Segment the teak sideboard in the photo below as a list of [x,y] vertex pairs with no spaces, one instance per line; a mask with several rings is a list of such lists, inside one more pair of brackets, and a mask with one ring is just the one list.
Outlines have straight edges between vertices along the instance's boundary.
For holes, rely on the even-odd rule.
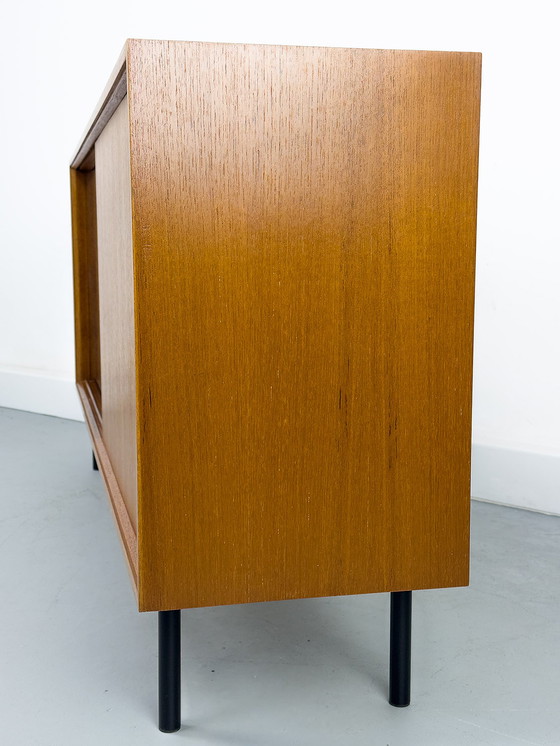
[[71,163],[77,384],[95,455],[108,492],[141,611],[160,611],[160,728],[179,728],[179,610],[191,607],[392,591],[390,702],[403,706],[409,700],[411,590],[468,585],[472,352],[480,80],[480,54],[129,40]]

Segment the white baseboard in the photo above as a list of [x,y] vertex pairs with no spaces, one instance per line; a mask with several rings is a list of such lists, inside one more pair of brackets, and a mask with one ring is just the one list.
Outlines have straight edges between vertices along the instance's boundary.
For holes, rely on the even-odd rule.
[[16,371],[4,368],[0,370],[0,406],[75,420],[84,420],[76,388],[75,382],[62,377],[58,377],[46,374]]
[[556,515],[560,515],[560,455],[517,450],[474,443],[472,450],[472,476],[471,493],[473,498],[482,500]]

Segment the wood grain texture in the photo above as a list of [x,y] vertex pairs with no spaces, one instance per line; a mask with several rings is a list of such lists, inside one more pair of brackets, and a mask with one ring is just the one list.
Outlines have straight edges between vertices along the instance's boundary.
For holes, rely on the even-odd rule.
[[125,98],[111,118],[95,144],[95,163],[98,243],[100,340],[102,395],[102,438],[133,527],[137,530],[137,458],[136,435],[136,377],[131,210],[129,134],[127,99]]
[[95,171],[83,172],[70,169],[71,185],[73,253],[75,312],[74,310],[75,331],[76,377],[78,381],[91,380],[97,382],[96,393],[98,409],[101,405],[100,391],[99,318],[97,262],[97,229],[95,187]]
[[136,532],[130,520],[129,513],[112,466],[102,435],[102,423],[99,411],[96,406],[97,398],[89,382],[85,381],[77,384],[78,392],[83,409],[97,463],[106,487],[119,534],[126,558],[129,571],[134,589],[137,595],[138,581],[138,557]]
[[[150,610],[316,596],[464,585],[468,580],[471,385],[480,55],[471,54],[130,41],[128,51],[137,369],[139,608]],[[106,427],[105,377],[113,374],[103,366],[103,431]]]

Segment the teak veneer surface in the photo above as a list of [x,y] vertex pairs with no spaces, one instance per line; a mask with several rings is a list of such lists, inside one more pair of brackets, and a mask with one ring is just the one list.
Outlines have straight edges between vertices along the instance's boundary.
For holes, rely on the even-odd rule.
[[95,192],[95,171],[83,172],[71,169],[74,286],[76,298],[74,315],[75,321],[76,355],[76,376],[78,381],[85,380],[96,381],[99,392],[101,376],[99,349],[99,318],[97,240],[97,218]]
[[100,345],[102,390],[102,436],[133,526],[137,530],[137,505],[136,380],[134,315],[130,158],[128,107],[126,97],[118,107],[95,143],[96,200],[97,206]]
[[[135,355],[104,351],[101,323],[103,437],[105,441],[105,379],[116,364],[126,379],[127,430],[131,425],[130,372],[135,376],[135,419],[138,466],[138,592],[141,611],[301,597],[464,585],[468,580],[471,388],[480,54],[129,41],[126,54],[127,97],[104,129],[102,138],[123,106],[129,110],[131,194],[126,191],[122,156],[112,173],[108,159],[105,186],[97,179],[97,201],[107,189],[107,201],[132,200],[132,260],[116,271],[133,277],[133,294],[126,285],[120,309],[128,339],[133,311]],[[109,454],[130,469],[134,454],[121,445]],[[100,257],[100,303],[106,281]],[[101,150],[95,143],[96,172]]]

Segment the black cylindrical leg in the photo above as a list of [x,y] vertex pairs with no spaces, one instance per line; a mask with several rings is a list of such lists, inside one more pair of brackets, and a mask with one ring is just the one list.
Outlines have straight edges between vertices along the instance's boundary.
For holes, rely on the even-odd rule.
[[92,450],[92,466],[93,470],[98,471],[98,465],[96,459],[95,454]]
[[391,593],[390,649],[390,670],[389,693],[389,704],[398,707],[404,707],[410,705],[411,656],[412,591],[407,591]]
[[158,612],[159,656],[159,730],[168,733],[175,732],[180,729],[181,710],[180,663],[181,652],[180,637],[180,610]]

